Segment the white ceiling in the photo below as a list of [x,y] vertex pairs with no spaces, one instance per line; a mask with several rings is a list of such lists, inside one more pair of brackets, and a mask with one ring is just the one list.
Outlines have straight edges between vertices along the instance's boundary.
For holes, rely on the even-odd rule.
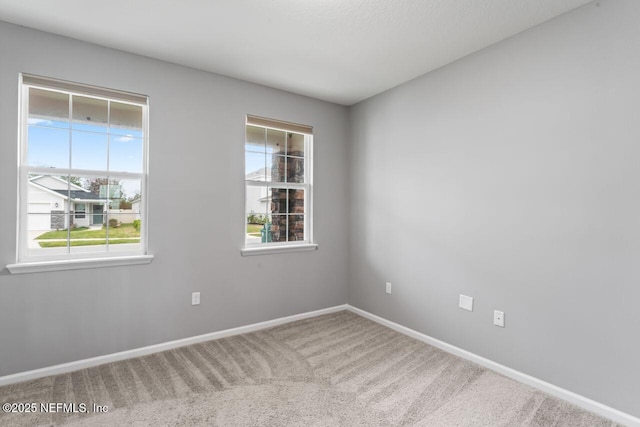
[[98,1],[76,0],[0,0],[0,19],[5,21],[261,84],[349,106],[589,2],[591,0],[179,0],[120,0]]

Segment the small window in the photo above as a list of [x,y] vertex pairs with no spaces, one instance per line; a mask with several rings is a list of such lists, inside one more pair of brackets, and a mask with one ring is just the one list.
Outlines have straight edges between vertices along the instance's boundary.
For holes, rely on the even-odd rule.
[[295,246],[312,243],[312,185],[311,181],[312,155],[312,138],[311,127],[255,117],[248,115],[246,125],[245,154],[245,247]]
[[145,96],[22,74],[20,108],[19,222],[18,263],[117,256],[134,256],[146,254],[145,192],[147,180],[147,143],[148,102]]
[[82,203],[76,203],[75,206],[75,218],[78,219],[84,219],[86,218],[85,213],[86,215],[86,205]]

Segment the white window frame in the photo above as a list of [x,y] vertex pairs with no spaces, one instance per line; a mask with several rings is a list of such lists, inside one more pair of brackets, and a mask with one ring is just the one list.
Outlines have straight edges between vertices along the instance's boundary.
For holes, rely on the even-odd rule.
[[[147,96],[26,74],[20,74],[19,81],[18,174],[18,199],[16,263],[8,265],[7,269],[13,274],[124,265],[147,264],[153,260],[153,256],[147,253],[148,241],[147,229],[148,161],[148,113],[149,105]],[[52,168],[28,166],[27,150],[28,138],[27,133],[29,113],[29,91],[31,87],[50,91],[134,105],[142,107],[143,147],[143,164],[141,173],[108,171],[107,179],[140,179],[142,202],[140,206],[141,229],[140,242],[140,249],[131,251],[119,250],[111,252],[107,249],[103,252],[74,253],[69,251],[65,254],[57,254],[29,255],[28,250],[28,192],[29,174],[52,175],[63,175],[100,176],[106,172],[69,168]],[[67,215],[71,215],[73,202],[69,200]],[[70,121],[72,116],[72,105],[70,101]]]
[[[77,219],[85,219],[87,214],[87,203],[82,203],[74,202],[74,218]],[[78,210],[78,205],[82,205],[83,206],[83,210]]]
[[[264,128],[266,133],[268,129],[304,135],[304,165],[305,183],[297,183],[266,181],[255,181],[246,179],[246,153],[244,157],[245,163],[243,170],[245,174],[245,190],[243,224],[244,247],[240,253],[244,256],[286,252],[315,250],[318,246],[313,239],[313,136],[311,127],[282,121],[247,115],[245,123],[245,138],[244,143],[246,147],[246,134],[247,126],[259,127]],[[248,187],[258,187],[276,189],[304,190],[304,204],[305,208],[304,233],[305,239],[301,241],[296,241],[257,243],[246,243],[247,214],[246,197]],[[268,211],[266,215],[272,215]]]

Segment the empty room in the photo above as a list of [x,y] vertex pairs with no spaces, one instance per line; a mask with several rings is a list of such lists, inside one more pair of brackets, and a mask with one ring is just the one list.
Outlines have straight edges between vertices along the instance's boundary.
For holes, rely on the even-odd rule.
[[640,0],[283,0],[158,1],[0,0],[0,426],[607,426],[640,426]]

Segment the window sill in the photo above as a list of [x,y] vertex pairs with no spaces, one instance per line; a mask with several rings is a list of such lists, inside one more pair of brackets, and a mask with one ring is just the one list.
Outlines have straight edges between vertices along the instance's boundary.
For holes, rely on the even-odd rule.
[[152,263],[154,255],[139,255],[135,256],[100,258],[95,258],[71,260],[63,260],[36,262],[32,262],[12,264],[6,266],[7,270],[12,274],[20,274],[82,269],[119,266],[124,266],[146,264]]
[[304,244],[300,245],[281,246],[261,247],[251,247],[242,249],[241,252],[242,256],[247,256],[264,255],[282,253],[290,252],[313,251],[318,249],[318,244]]

